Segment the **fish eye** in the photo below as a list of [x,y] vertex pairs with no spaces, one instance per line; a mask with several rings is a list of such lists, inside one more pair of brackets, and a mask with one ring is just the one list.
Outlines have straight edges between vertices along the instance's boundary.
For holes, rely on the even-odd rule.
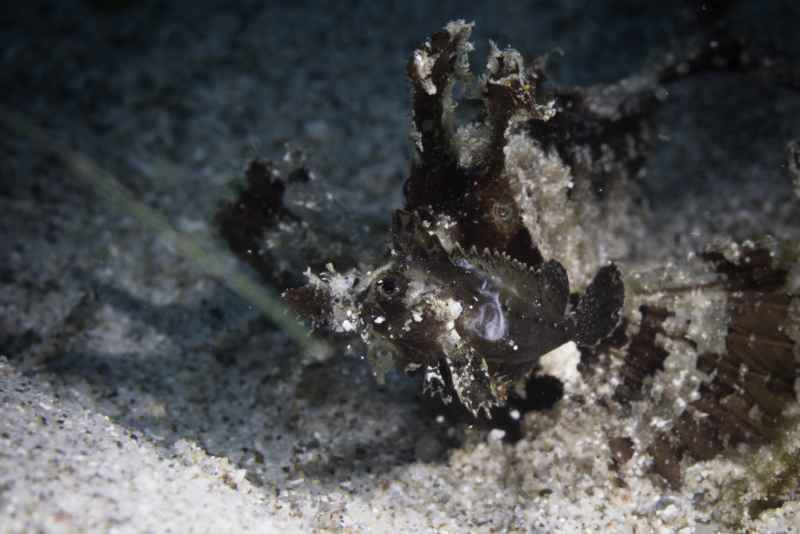
[[398,295],[401,291],[401,282],[397,277],[389,275],[391,276],[386,276],[377,281],[377,286],[380,294],[387,298],[392,298]]
[[378,297],[386,301],[390,300],[394,300],[404,295],[406,290],[407,281],[401,274],[394,272],[389,272],[380,277],[376,283],[376,287],[375,288],[378,294]]

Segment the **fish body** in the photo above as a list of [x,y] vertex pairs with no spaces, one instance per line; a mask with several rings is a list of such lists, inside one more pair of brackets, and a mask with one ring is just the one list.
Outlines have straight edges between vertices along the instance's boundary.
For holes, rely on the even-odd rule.
[[[618,323],[624,290],[618,270],[613,266],[607,267],[587,292],[591,299],[578,298],[571,306],[568,278],[563,266],[553,259],[533,267],[498,251],[471,249],[467,252],[458,246],[448,252],[430,224],[426,227],[417,213],[400,210],[395,216],[396,245],[389,262],[377,269],[358,300],[360,330],[367,345],[374,347],[373,361],[389,355],[399,368],[409,371],[424,368],[431,389],[437,389],[437,381],[454,390],[461,402],[473,412],[504,402],[512,384],[538,370],[540,357],[571,341],[580,346],[591,345],[608,335]],[[606,284],[604,295],[598,298],[599,284]],[[584,324],[587,320],[600,323],[600,327]]]

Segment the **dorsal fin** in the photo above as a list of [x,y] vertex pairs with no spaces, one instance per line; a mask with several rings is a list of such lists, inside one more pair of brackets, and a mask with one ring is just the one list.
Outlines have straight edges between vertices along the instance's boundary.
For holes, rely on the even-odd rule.
[[573,337],[579,345],[592,346],[608,336],[618,326],[624,299],[624,286],[619,269],[612,263],[600,269],[579,300],[569,319],[571,324],[570,329]]
[[399,209],[394,212],[393,223],[393,243],[397,253],[417,260],[429,261],[446,259],[448,255],[437,236],[425,228],[423,221],[418,212],[409,210]]
[[543,258],[538,248],[533,242],[532,238],[528,229],[521,225],[519,229],[510,239],[506,245],[505,252],[514,258],[533,267],[539,267],[543,262]]
[[496,287],[524,302],[543,306],[548,315],[556,319],[563,316],[569,294],[569,283],[565,269],[556,260],[550,260],[535,268],[512,257],[505,253],[486,249],[480,253],[473,247],[466,253],[459,248],[455,252],[459,256],[452,261],[458,265],[459,259],[463,259],[461,267],[482,272],[490,278]]

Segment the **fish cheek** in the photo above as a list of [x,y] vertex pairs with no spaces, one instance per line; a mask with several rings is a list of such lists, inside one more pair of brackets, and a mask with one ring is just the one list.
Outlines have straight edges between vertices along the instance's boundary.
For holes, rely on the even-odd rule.
[[509,327],[506,307],[502,303],[499,291],[478,291],[469,299],[463,302],[473,302],[462,311],[457,321],[461,331],[459,335],[473,337],[491,342],[498,342],[507,336]]
[[440,340],[446,331],[445,325],[434,320],[420,323],[414,323],[408,328],[399,334],[398,344],[403,351],[403,368],[409,364],[430,366],[436,364],[446,357]]
[[396,298],[383,298],[379,295],[371,294],[362,307],[364,320],[369,323],[372,332],[384,338],[395,350],[393,356],[396,367],[400,370],[426,365],[433,365],[444,357],[440,339],[446,332],[446,325],[425,307],[409,309],[401,295]]

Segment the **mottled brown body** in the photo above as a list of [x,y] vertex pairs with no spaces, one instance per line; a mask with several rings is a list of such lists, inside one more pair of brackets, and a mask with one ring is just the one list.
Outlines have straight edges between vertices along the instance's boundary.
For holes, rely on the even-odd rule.
[[[646,456],[647,466],[675,487],[681,484],[686,459],[707,460],[737,444],[765,444],[778,438],[790,419],[800,387],[800,300],[797,294],[798,245],[759,244],[715,246],[683,266],[666,266],[663,273],[624,272],[625,243],[615,241],[620,225],[636,224],[631,209],[652,137],[648,117],[664,94],[660,86],[700,72],[722,70],[778,75],[789,67],[747,53],[738,40],[716,40],[680,61],[674,58],[612,85],[571,88],[546,83],[543,60],[526,67],[518,51],[493,47],[484,73],[476,83],[468,69],[470,23],[453,22],[414,52],[408,67],[413,103],[411,139],[414,147],[411,169],[404,186],[406,205],[394,213],[388,254],[375,267],[307,274],[308,285],[285,292],[285,298],[317,327],[363,339],[377,379],[391,368],[423,374],[426,390],[459,402],[474,415],[504,406],[515,394],[536,397],[535,384],[552,379],[586,405],[609,414],[608,445],[619,474]],[[470,86],[482,101],[483,115],[469,124],[458,124],[454,84]],[[788,170],[797,181],[796,146],[787,147]]]

